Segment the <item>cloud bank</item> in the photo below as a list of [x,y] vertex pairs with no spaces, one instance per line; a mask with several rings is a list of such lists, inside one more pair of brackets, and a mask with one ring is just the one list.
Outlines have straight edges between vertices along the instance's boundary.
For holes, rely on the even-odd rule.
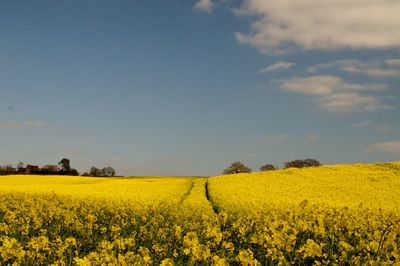
[[355,49],[384,49],[396,47],[400,47],[400,1],[386,0],[351,0],[327,0],[323,1],[315,0],[281,0],[277,1],[255,0],[244,0],[242,6],[235,11],[237,15],[254,17],[256,21],[252,22],[250,33],[236,33],[237,40],[241,43],[250,45],[256,48],[261,52],[267,54],[284,52],[294,47],[299,47],[305,50],[334,50],[346,48]]
[[326,75],[318,75],[320,76],[296,77],[281,82],[280,88],[285,91],[299,93],[312,96],[314,100],[320,108],[333,112],[367,111],[373,111],[384,108],[390,107],[384,104],[383,104],[379,98],[375,96],[365,94],[364,91],[377,90],[383,90],[387,87],[385,84],[375,83],[362,84],[352,83],[348,83],[341,78],[336,76]]

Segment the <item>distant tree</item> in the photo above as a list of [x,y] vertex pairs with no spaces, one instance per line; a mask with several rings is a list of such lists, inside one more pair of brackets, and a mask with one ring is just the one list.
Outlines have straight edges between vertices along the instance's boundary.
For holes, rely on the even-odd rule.
[[12,165],[10,164],[8,164],[4,166],[4,169],[7,171],[12,171],[13,169]]
[[305,160],[304,161],[306,166],[309,167],[316,167],[321,166],[321,164],[318,160],[314,159],[307,159]]
[[93,166],[91,168],[89,173],[85,173],[89,176],[100,177],[110,177],[115,176],[115,171],[112,167],[108,166],[101,169],[98,168]]
[[53,175],[57,175],[59,172],[58,166],[56,165],[46,165],[42,167],[41,172],[43,174]]
[[244,163],[238,162],[234,162],[227,168],[223,171],[223,174],[228,174],[243,173],[247,173],[251,172],[251,169],[243,164]]
[[95,167],[91,167],[89,174],[91,176],[97,177],[101,177],[103,175],[102,170]]
[[80,174],[79,173],[76,169],[72,168],[71,169],[70,160],[66,158],[63,158],[59,163],[59,165],[60,169],[59,174],[64,175],[71,175],[75,176]]
[[111,167],[109,166],[104,168],[100,171],[102,171],[102,175],[105,176],[110,177],[115,176],[115,170]]
[[46,165],[42,167],[42,170],[53,172],[58,172],[58,170],[59,170],[57,165]]
[[287,162],[285,162],[285,168],[299,168],[310,167],[314,167],[321,166],[321,163],[318,161],[314,159],[307,159],[303,160],[295,160]]
[[275,170],[279,169],[275,166],[271,164],[266,164],[260,167],[260,171],[265,171]]
[[6,175],[15,173],[15,169],[13,168],[11,164],[6,164],[8,165],[5,165],[1,167],[0,168],[0,174]]
[[24,167],[24,163],[23,162],[19,162],[17,165],[17,169],[23,169]]
[[59,163],[59,164],[61,171],[62,172],[67,173],[71,170],[70,161],[69,159],[65,158],[63,158]]
[[72,168],[68,171],[68,175],[75,176],[79,176],[79,173],[76,169]]
[[89,176],[89,173],[87,172],[85,172],[81,175],[84,176]]

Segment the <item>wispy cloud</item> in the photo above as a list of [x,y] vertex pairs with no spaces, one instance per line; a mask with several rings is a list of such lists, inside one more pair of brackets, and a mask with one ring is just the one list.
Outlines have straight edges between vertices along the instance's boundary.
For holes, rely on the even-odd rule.
[[113,156],[112,158],[111,156],[111,161],[115,162],[120,161],[122,161],[122,157],[118,156]]
[[400,66],[400,58],[390,58],[392,59],[388,59],[384,62],[387,64],[393,66]]
[[320,142],[320,135],[312,133],[306,135],[296,134],[286,133],[283,133],[279,134],[268,134],[261,136],[257,138],[259,142],[260,141],[265,143],[276,144],[282,144],[287,143],[291,141],[302,141],[310,144],[314,144]]
[[37,120],[35,121],[30,121],[20,122],[12,121],[4,123],[0,125],[1,128],[10,129],[16,129],[32,127],[43,127],[48,125],[48,123],[47,121],[43,121]]
[[319,107],[326,110],[333,112],[340,112],[363,111],[375,111],[379,109],[388,107],[381,102],[377,97],[365,95],[355,92],[345,93],[337,93],[325,96],[317,99]]
[[381,133],[390,133],[395,132],[399,129],[395,129],[397,128],[386,124],[381,124],[383,125],[378,125],[374,130]]
[[371,151],[375,151],[386,152],[391,153],[400,154],[400,141],[388,141],[386,142],[376,143],[369,146],[368,150]]
[[326,75],[320,75],[318,76],[298,77],[292,78],[286,81],[281,84],[281,88],[287,91],[296,92],[313,95],[323,95],[330,94],[336,91],[350,91],[373,90],[381,90],[387,87],[385,84],[370,83],[366,84],[362,84],[350,83],[346,82],[341,78],[336,76]]
[[382,90],[387,88],[386,84],[374,83],[361,84],[355,83],[348,83],[339,77],[326,75],[325,76],[321,75],[322,76],[297,77],[286,80],[280,84],[280,88],[285,91],[301,93],[306,95],[310,95],[320,108],[333,112],[366,111],[373,111],[384,108],[390,107],[382,102],[378,97],[364,94],[364,91],[373,90]]
[[363,122],[354,123],[350,126],[352,127],[355,128],[365,128],[370,126],[371,124],[371,122],[369,121],[361,121]]
[[271,143],[280,143],[285,142],[292,138],[294,136],[291,134],[271,134],[263,136],[263,141]]
[[322,70],[327,69],[338,69],[345,72],[355,74],[360,74],[367,75],[373,77],[385,78],[392,77],[400,77],[400,69],[390,68],[384,67],[384,63],[390,62],[395,63],[396,61],[395,59],[383,61],[382,62],[378,61],[370,61],[364,62],[360,60],[354,59],[346,59],[344,60],[336,60],[331,62],[320,64],[315,65],[308,68],[307,71],[310,73],[315,73]]
[[48,125],[48,122],[46,121],[27,121],[23,123],[25,126],[30,127],[40,127]]
[[304,0],[293,1],[289,0],[272,1],[260,0],[244,0],[242,6],[236,10],[236,14],[244,16],[253,16],[255,20],[251,27],[251,32],[247,34],[236,33],[236,37],[239,42],[258,48],[260,52],[270,54],[284,52],[294,47],[299,47],[305,50],[317,49],[322,50],[334,50],[346,48],[357,49],[363,48],[374,49],[396,48],[400,46],[400,17],[397,12],[400,8],[400,2],[391,0],[365,0],[343,1],[330,0],[326,1]]
[[194,5],[193,9],[195,10],[207,12],[211,12],[213,8],[213,2],[212,4],[211,0],[200,0]]
[[309,135],[305,136],[304,140],[307,144],[308,143],[312,144],[320,142],[320,136],[316,134],[307,134]]
[[266,73],[279,70],[285,70],[290,68],[294,66],[296,64],[289,62],[280,61],[278,62],[273,64],[267,67],[263,68],[259,70],[259,73]]
[[387,124],[374,124],[369,121],[362,121],[364,122],[360,122],[352,124],[351,127],[355,128],[359,128],[366,129],[381,133],[388,133],[393,132],[398,130],[394,127]]

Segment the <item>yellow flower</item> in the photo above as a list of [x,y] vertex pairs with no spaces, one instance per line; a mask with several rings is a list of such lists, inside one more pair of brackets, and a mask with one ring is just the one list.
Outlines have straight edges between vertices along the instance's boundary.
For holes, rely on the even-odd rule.
[[322,257],[323,253],[322,249],[314,240],[310,239],[308,239],[304,245],[299,249],[299,253],[302,253],[303,257],[308,258],[308,257],[311,258]]

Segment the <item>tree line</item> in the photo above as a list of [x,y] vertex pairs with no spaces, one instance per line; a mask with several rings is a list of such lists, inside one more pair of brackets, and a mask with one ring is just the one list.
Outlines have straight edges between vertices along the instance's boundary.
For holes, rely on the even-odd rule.
[[91,167],[90,171],[88,172],[83,173],[82,176],[87,176],[104,177],[110,177],[115,176],[115,170],[111,167],[105,167],[101,169],[100,169],[96,167]]
[[[29,174],[52,175],[67,175],[78,176],[79,172],[75,169],[71,167],[70,160],[64,157],[57,165],[46,165],[41,168],[37,166],[29,165],[24,166],[22,162],[18,163],[17,168],[15,168],[10,165],[0,166],[0,175],[17,174]],[[320,161],[313,159],[306,159],[302,160],[301,159],[297,160],[289,161],[284,163],[284,169],[289,168],[293,168],[316,167],[321,165]],[[109,166],[102,168],[93,167],[91,167],[89,172],[84,172],[81,176],[106,177],[112,177],[116,175],[115,170]],[[223,172],[223,174],[248,173],[253,170],[240,162],[234,162],[227,168]],[[280,169],[272,164],[265,164],[258,169],[261,171],[268,171]]]
[[[299,159],[297,160],[289,161],[284,163],[284,169],[289,168],[295,168],[314,167],[321,166],[321,164],[318,160],[312,159],[305,159],[303,160]],[[227,168],[223,171],[223,175],[224,174],[247,173],[252,172],[252,169],[240,162],[234,162]],[[258,169],[261,171],[268,171],[275,170],[279,169],[279,168],[272,164],[265,164]]]
[[[67,175],[76,176],[80,175],[76,169],[71,167],[70,159],[64,158],[56,165],[45,165],[41,167],[33,165],[29,165],[29,164],[25,166],[23,162],[19,162],[16,168],[9,164],[4,166],[0,166],[0,175],[22,174],[52,175]],[[82,176],[107,177],[113,177],[116,173],[112,167],[108,166],[101,169],[92,166],[89,172],[85,172]]]

